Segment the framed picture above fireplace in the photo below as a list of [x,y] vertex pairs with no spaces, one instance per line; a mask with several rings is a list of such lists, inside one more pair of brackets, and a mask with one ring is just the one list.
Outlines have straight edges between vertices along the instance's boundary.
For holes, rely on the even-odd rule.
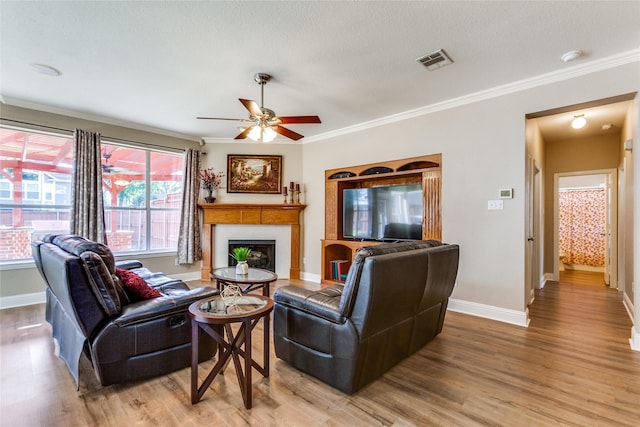
[[227,193],[248,193],[277,194],[281,194],[282,172],[282,155],[243,155],[229,154],[227,157]]

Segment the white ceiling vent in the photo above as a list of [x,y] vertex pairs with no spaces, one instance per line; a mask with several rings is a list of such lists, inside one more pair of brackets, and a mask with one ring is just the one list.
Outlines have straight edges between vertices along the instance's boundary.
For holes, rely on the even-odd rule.
[[454,63],[453,62],[442,49],[435,52],[421,57],[416,59],[417,61],[421,63],[429,70],[434,70],[447,65]]

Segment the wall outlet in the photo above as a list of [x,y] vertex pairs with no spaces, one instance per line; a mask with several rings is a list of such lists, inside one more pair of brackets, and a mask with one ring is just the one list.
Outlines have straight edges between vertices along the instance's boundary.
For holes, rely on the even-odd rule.
[[488,203],[488,210],[502,210],[504,205],[503,202],[503,200],[489,200]]

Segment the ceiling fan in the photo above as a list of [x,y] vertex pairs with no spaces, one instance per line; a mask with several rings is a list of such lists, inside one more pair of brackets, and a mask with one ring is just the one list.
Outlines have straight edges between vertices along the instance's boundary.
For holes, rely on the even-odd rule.
[[114,149],[111,153],[107,153],[106,149],[102,151],[102,156],[105,160],[104,163],[101,163],[102,172],[105,174],[122,173],[127,173],[126,169],[119,167],[114,166],[116,165],[109,164],[109,160],[112,156]]
[[249,119],[218,118],[216,117],[197,117],[197,119],[226,120],[240,121],[250,124],[240,133],[233,139],[242,139],[249,138],[255,141],[270,142],[279,134],[296,141],[304,136],[280,125],[285,124],[298,124],[321,123],[319,116],[277,116],[273,110],[264,107],[264,86],[273,78],[269,74],[261,73],[256,73],[254,79],[261,87],[261,102],[260,107],[255,101],[240,98],[239,100],[249,112]]

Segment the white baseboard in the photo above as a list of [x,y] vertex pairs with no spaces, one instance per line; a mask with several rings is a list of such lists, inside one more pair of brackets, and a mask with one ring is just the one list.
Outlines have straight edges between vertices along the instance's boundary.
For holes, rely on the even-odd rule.
[[309,281],[317,283],[321,283],[321,275],[317,274],[308,273],[303,271],[302,273],[301,271],[301,280]]
[[604,267],[599,267],[583,265],[575,264],[564,264],[564,269],[568,271],[579,271],[596,272],[600,272],[604,273]]
[[201,280],[201,273],[198,271],[194,272],[175,274],[171,273],[169,276],[174,279],[181,280],[185,282],[197,280]]
[[631,327],[631,337],[629,340],[631,349],[635,351],[640,351],[640,331],[637,331],[635,327]]
[[634,322],[635,316],[634,305],[633,303],[626,292],[624,292],[623,295],[623,305],[625,308],[629,316],[632,323],[636,323]]
[[554,278],[553,273],[545,273],[544,276],[544,283],[551,281],[554,281]]
[[635,324],[635,308],[632,300],[631,300],[625,291],[623,294],[623,304],[631,320],[634,325],[631,329],[631,337],[629,340],[630,348],[635,351],[640,351],[640,331],[636,330],[636,326],[640,326]]
[[472,302],[449,298],[448,310],[461,313],[490,319],[512,324],[519,326],[528,327],[529,322],[528,309],[524,311],[518,311]]
[[0,297],[0,309],[4,309],[31,305],[45,303],[46,299],[45,292],[39,292],[12,296]]

